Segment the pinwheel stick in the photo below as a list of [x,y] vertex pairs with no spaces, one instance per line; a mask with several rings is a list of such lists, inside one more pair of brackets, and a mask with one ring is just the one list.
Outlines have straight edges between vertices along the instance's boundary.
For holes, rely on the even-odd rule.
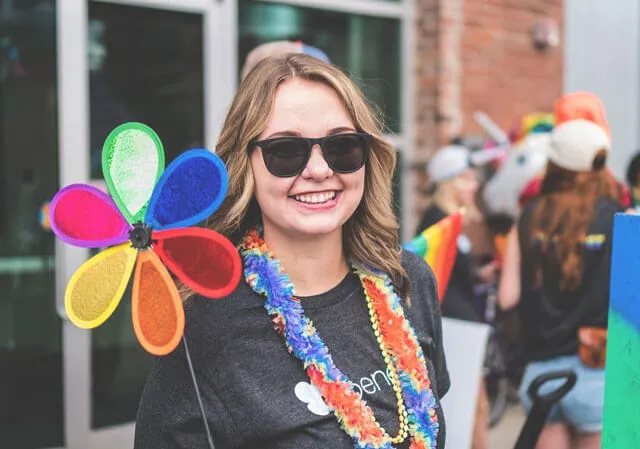
[[215,449],[211,432],[208,423],[198,383],[196,377],[195,372],[185,336],[183,334],[182,338],[185,349],[185,353],[191,376],[200,410],[208,442],[209,449]]

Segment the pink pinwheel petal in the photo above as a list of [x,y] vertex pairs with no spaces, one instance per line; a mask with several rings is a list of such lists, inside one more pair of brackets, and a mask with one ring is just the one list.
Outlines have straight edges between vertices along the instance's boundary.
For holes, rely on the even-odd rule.
[[59,239],[74,246],[94,248],[101,248],[124,242],[128,239],[128,234],[130,227],[118,210],[115,204],[107,194],[92,186],[84,184],[72,184],[60,190],[54,197],[50,205],[49,215],[52,230]]

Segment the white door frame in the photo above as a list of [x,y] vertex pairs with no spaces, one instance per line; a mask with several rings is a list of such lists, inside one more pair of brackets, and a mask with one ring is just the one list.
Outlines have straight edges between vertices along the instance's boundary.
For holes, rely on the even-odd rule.
[[[88,0],[57,0],[56,20],[57,40],[59,155],[60,187],[79,182],[89,183],[89,74],[87,60]],[[66,317],[64,310],[64,291],[68,281],[77,268],[88,258],[88,250],[73,247],[56,241],[56,302],[58,313],[63,322],[62,330],[64,421],[65,449],[92,449],[133,447],[134,422],[98,431],[91,428],[91,334],[74,326]],[[104,2],[176,11],[201,13],[204,17],[203,41],[205,146],[213,151],[228,105],[236,88],[237,60],[236,0],[96,0]]]

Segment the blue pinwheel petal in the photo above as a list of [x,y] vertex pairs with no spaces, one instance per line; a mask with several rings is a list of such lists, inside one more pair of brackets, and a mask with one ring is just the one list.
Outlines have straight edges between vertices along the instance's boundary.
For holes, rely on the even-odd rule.
[[148,206],[145,218],[145,223],[157,230],[193,226],[207,219],[221,204],[226,194],[228,185],[228,176],[225,165],[219,157],[210,151],[202,149],[196,149],[184,152],[167,167],[155,187]]

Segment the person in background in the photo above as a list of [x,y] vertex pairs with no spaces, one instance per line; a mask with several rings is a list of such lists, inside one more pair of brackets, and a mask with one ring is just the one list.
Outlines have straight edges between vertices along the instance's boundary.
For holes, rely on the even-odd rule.
[[[429,162],[427,169],[433,201],[425,211],[416,230],[416,234],[464,207],[465,209],[464,219],[466,223],[476,221],[480,218],[475,202],[479,183],[476,171],[472,165],[470,151],[465,147],[458,145],[448,145],[436,152]],[[458,240],[458,252],[442,304],[443,316],[469,321],[478,322],[483,321],[474,301],[474,284],[480,278],[489,278],[495,270],[494,265],[488,265],[476,270],[471,256],[471,243],[466,234],[462,233]]]
[[[501,306],[506,309],[518,306],[524,356],[527,363],[520,388],[521,401],[528,413],[532,405],[526,392],[533,379],[543,373],[568,369],[578,373],[577,384],[552,410],[538,443],[537,449],[600,449],[604,396],[604,352],[608,314],[611,241],[614,214],[623,210],[618,185],[606,163],[611,146],[610,136],[598,123],[579,117],[556,124],[553,131],[548,163],[539,193],[526,204],[518,220],[516,238],[509,241],[507,252],[512,262],[519,261],[519,266],[501,286],[499,294]],[[558,105],[572,100],[570,94],[559,99]]]
[[[451,145],[441,148],[429,161],[427,170],[433,196],[431,204],[424,213],[417,229],[416,234],[464,207],[465,211],[464,217],[465,225],[480,221],[480,215],[475,205],[476,196],[479,186],[478,176],[471,162],[471,153],[466,147],[459,145]],[[472,254],[471,240],[462,232],[458,241],[458,252],[441,306],[443,316],[471,322],[484,322],[483,318],[476,304],[474,287],[477,282],[488,281],[495,273],[495,264],[491,262],[475,269]],[[479,379],[480,385],[472,441],[472,449],[488,449],[488,419],[489,407],[486,389],[483,379]]]
[[249,72],[254,68],[256,64],[266,57],[282,55],[289,53],[301,53],[310,55],[324,62],[330,63],[331,61],[325,52],[315,47],[307,45],[299,41],[293,41],[281,40],[266,43],[259,45],[249,52],[245,60],[241,73],[241,78],[244,79]]
[[630,207],[636,209],[640,209],[640,151],[637,151],[631,159],[628,165],[626,175],[626,179],[628,187],[630,191],[631,202]]

